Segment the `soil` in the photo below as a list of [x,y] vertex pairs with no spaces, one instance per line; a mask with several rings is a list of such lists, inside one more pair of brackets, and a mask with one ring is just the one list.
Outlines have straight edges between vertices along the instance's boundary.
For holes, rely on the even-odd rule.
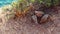
[[32,19],[31,16],[27,15],[27,16],[21,18],[13,19],[11,17],[11,20],[10,18],[8,22],[3,25],[0,29],[0,34],[60,34],[60,7],[57,7],[58,11],[58,14],[53,11],[54,12],[51,11],[50,13],[54,15],[55,15],[55,20],[52,22],[50,22],[42,24],[35,23]]

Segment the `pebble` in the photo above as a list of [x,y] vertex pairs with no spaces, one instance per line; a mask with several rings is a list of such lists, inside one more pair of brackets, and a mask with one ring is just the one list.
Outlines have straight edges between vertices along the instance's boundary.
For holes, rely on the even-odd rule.
[[40,23],[44,23],[47,22],[49,18],[49,14],[45,14],[41,19]]
[[35,11],[35,15],[38,17],[41,17],[44,13],[45,12],[39,11]]
[[37,19],[36,15],[33,15],[32,18],[35,22],[37,25],[38,23],[37,24]]

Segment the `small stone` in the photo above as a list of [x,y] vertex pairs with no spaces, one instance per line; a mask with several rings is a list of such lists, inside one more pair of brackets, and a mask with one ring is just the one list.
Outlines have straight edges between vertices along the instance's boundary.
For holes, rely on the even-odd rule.
[[39,11],[35,11],[35,15],[38,17],[41,17],[44,13],[45,12]]
[[0,22],[1,24],[2,20],[0,17]]
[[48,21],[49,19],[49,14],[45,14],[47,15],[44,15],[41,19],[40,23],[44,23]]
[[37,19],[36,15],[33,15],[32,18],[35,22],[37,25],[38,23],[37,24]]

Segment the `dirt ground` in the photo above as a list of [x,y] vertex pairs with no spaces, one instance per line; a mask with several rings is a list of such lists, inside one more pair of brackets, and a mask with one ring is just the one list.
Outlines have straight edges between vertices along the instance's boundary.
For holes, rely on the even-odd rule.
[[17,18],[17,20],[15,19],[11,19],[13,18],[9,19],[9,21],[3,25],[0,29],[0,34],[60,34],[60,8],[58,6],[59,11],[58,9],[58,14],[55,14],[56,20],[55,18],[54,22],[50,22],[43,24],[39,24],[35,23],[30,21],[32,21],[30,17],[31,16],[27,16],[23,18]]

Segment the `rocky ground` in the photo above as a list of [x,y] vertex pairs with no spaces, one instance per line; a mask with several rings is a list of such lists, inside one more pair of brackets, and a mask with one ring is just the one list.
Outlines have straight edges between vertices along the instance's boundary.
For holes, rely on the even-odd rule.
[[54,14],[56,18],[55,18],[54,22],[50,22],[42,24],[38,24],[33,22],[32,23],[31,16],[26,16],[23,18],[11,19],[13,18],[9,19],[8,23],[7,21],[4,25],[1,26],[3,27],[0,27],[0,34],[60,34],[60,9],[59,7],[56,9],[59,9],[58,12],[58,14]]

